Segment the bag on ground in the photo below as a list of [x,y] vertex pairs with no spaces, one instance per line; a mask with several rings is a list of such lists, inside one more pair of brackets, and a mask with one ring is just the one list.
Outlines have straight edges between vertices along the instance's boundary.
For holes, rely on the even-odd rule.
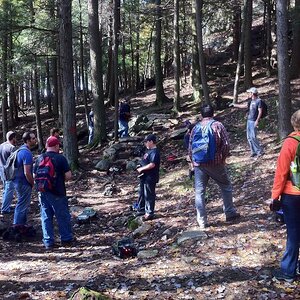
[[291,162],[290,167],[290,178],[292,182],[292,183],[296,188],[300,190],[300,137],[298,136],[288,136],[298,141],[298,145],[295,157],[293,161]]
[[205,163],[214,160],[216,151],[216,142],[213,130],[212,130],[211,126],[215,121],[216,120],[211,120],[204,126],[199,123],[195,126],[193,133],[193,139],[191,147],[192,155],[192,160],[197,163]]
[[56,174],[53,158],[44,154],[43,154],[38,167],[37,168],[35,175],[35,183],[37,191],[42,192],[55,192],[55,188]]
[[17,171],[18,170],[17,161],[17,155],[19,151],[19,149],[17,149],[17,150],[11,153],[7,160],[5,165],[3,167],[3,173],[5,181],[10,181],[14,179]]

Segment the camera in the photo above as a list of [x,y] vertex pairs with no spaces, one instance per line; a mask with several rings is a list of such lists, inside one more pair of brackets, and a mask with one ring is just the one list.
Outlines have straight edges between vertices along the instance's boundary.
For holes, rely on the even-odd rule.
[[270,210],[273,211],[277,211],[281,209],[282,205],[281,201],[277,199],[273,199],[271,203],[270,204]]

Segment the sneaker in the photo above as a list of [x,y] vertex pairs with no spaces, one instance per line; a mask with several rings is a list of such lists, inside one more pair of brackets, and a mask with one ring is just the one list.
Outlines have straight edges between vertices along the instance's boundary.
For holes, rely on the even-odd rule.
[[153,220],[154,216],[154,215],[145,214],[142,219],[144,221],[148,221]]
[[286,282],[291,283],[293,282],[295,278],[284,274],[281,270],[276,270],[273,272],[273,276],[278,280],[284,280]]
[[226,222],[230,222],[234,221],[239,218],[240,218],[240,213],[237,212],[235,213],[234,214],[230,216],[226,216]]
[[204,229],[209,227],[210,226],[206,223],[198,223],[200,228],[200,229]]
[[250,156],[250,158],[252,158],[256,157],[257,154],[256,153],[252,153]]
[[141,210],[139,210],[135,212],[134,215],[136,217],[145,215],[145,211]]

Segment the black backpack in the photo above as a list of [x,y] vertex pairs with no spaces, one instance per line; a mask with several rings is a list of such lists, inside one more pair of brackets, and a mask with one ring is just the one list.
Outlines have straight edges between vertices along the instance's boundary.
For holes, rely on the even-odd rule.
[[[261,99],[262,111],[262,113],[261,118],[265,118],[268,114],[268,106],[265,101]],[[248,112],[250,108],[251,99],[249,99],[248,102]]]

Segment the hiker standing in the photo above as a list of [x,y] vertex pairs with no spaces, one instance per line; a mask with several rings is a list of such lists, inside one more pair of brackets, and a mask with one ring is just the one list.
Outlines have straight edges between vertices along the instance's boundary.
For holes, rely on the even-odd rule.
[[282,258],[281,263],[280,270],[275,270],[273,274],[278,280],[284,280],[291,283],[295,278],[297,273],[297,268],[300,272],[299,255],[300,233],[300,189],[293,185],[290,174],[290,167],[295,158],[300,138],[300,110],[298,110],[291,116],[291,123],[294,129],[294,131],[284,141],[278,158],[277,163],[272,191],[272,199],[280,200],[281,205],[287,230],[286,249]]
[[15,209],[13,225],[26,225],[27,219],[27,214],[30,204],[32,188],[34,183],[32,174],[33,156],[30,150],[35,147],[36,143],[36,138],[34,133],[30,132],[25,132],[22,137],[24,144],[19,148],[16,159],[17,161],[17,167],[18,167],[15,178],[12,181],[14,185],[17,195],[17,203]]
[[6,137],[7,141],[1,144],[0,147],[0,175],[3,185],[2,203],[1,210],[1,214],[5,215],[10,213],[12,200],[13,200],[14,192],[14,187],[13,182],[9,180],[5,180],[3,167],[6,163],[7,160],[10,155],[16,148],[17,141],[16,137],[16,133],[12,131],[9,131],[6,135]]
[[196,124],[191,133],[190,140],[189,153],[191,161],[193,162],[195,175],[195,203],[197,214],[197,221],[201,229],[208,227],[207,214],[205,206],[205,194],[207,185],[210,178],[211,178],[217,183],[221,190],[223,201],[223,209],[226,217],[226,221],[230,222],[240,217],[233,204],[232,193],[232,187],[225,164],[225,160],[229,154],[229,140],[227,132],[223,124],[213,119],[214,111],[212,105],[205,105],[201,107],[201,114],[203,118],[200,122]]
[[251,153],[250,157],[259,157],[264,154],[263,149],[259,142],[257,138],[257,128],[263,112],[262,104],[262,100],[258,96],[258,91],[256,87],[252,87],[247,90],[249,100],[247,104],[238,104],[232,103],[231,106],[238,108],[248,108],[247,125],[247,130],[246,128],[247,135],[247,139],[250,146]]
[[159,180],[160,154],[156,146],[156,136],[153,134],[149,134],[144,141],[147,150],[143,157],[141,162],[141,166],[137,168],[139,175],[140,180],[139,197],[139,207],[137,215],[144,215],[143,220],[145,221],[152,220],[154,216],[155,204],[156,195],[155,192],[156,185]]
[[[46,153],[40,155],[37,160],[34,167],[35,182],[37,183],[39,169],[42,168],[42,161],[46,158],[50,158],[54,174],[55,175],[50,175],[50,169],[48,175],[43,178],[48,177],[51,182],[52,186],[42,192],[40,190],[38,194],[40,204],[42,228],[43,234],[43,242],[46,248],[50,250],[54,247],[54,235],[53,218],[55,215],[57,222],[62,246],[71,245],[74,240],[73,237],[71,222],[71,216],[69,212],[68,201],[66,195],[65,181],[70,180],[72,176],[70,168],[66,158],[61,154],[59,154],[59,141],[56,137],[52,136],[47,139],[47,149]],[[39,188],[38,183],[36,188]]]
[[129,135],[128,130],[129,132],[129,126],[128,124],[131,116],[130,109],[130,102],[128,98],[126,99],[122,99],[124,100],[120,103],[119,116],[119,123],[118,121],[119,129],[119,136],[122,137],[128,137]]

